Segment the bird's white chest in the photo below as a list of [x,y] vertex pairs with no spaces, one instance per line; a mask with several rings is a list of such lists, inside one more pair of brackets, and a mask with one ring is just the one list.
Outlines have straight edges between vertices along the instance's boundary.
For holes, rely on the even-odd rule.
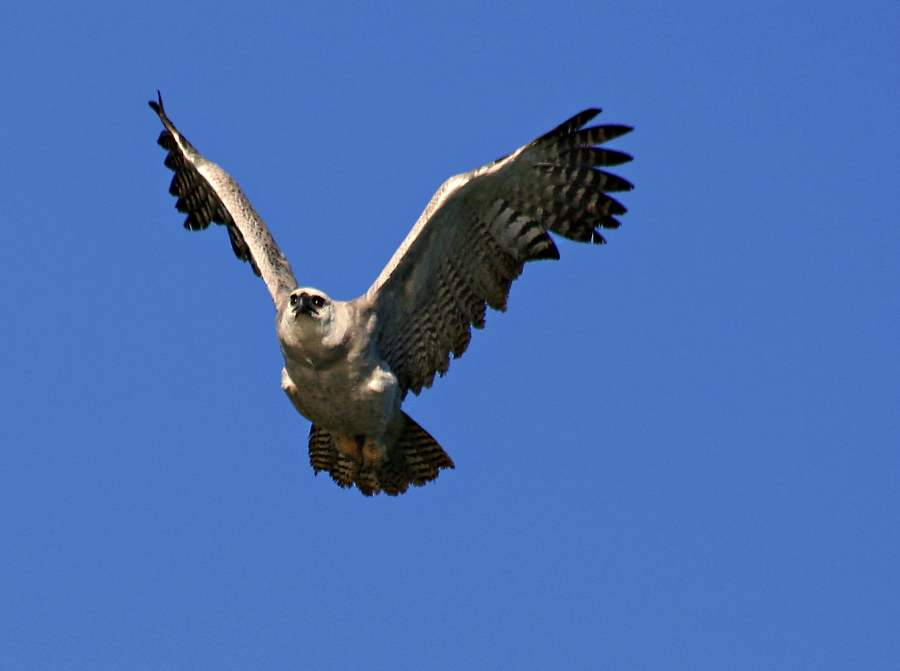
[[351,354],[327,366],[319,368],[310,366],[309,362],[286,353],[285,360],[287,373],[297,390],[295,403],[302,414],[311,421],[329,429],[355,435],[379,435],[385,431],[401,401],[396,378],[383,363],[371,357]]

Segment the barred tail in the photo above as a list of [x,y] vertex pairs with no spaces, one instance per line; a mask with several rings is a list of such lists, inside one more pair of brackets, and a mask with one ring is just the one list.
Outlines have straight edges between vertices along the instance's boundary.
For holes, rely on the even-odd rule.
[[309,444],[310,463],[315,472],[327,471],[337,484],[346,488],[356,485],[364,495],[369,496],[382,492],[394,496],[404,493],[410,485],[421,486],[437,477],[441,469],[454,468],[454,464],[435,439],[406,414],[402,412],[403,424],[401,433],[387,449],[386,454],[374,463],[366,463],[362,456],[366,436],[349,437],[329,431],[314,424],[310,429]]

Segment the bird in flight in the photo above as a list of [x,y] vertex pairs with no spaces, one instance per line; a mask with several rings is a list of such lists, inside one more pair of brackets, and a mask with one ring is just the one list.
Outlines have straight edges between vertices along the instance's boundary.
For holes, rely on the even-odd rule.
[[315,472],[326,471],[340,487],[357,487],[366,497],[380,492],[397,495],[435,479],[441,469],[455,468],[452,460],[433,437],[404,412],[401,406],[409,391],[418,394],[449,369],[450,357],[459,358],[469,346],[472,326],[483,329],[487,307],[504,311],[510,286],[528,261],[559,258],[558,250],[548,231],[579,242],[606,243],[598,229],[616,229],[626,208],[607,194],[634,188],[627,180],[598,168],[630,162],[631,155],[598,146],[633,130],[625,125],[584,126],[601,111],[589,108],[514,152],[478,169],[449,178],[438,190],[402,244],[365,294],[351,301],[335,300],[319,289],[299,286],[288,262],[267,227],[231,176],[197,152],[166,116],[161,97],[149,103],[165,127],[157,141],[168,153],[164,164],[175,172],[169,192],[178,198],[176,209],[187,214],[185,229],[205,230],[212,222],[226,227],[234,254],[264,280],[276,308],[276,329],[283,356],[282,387],[298,412],[312,423],[308,442],[310,462]]

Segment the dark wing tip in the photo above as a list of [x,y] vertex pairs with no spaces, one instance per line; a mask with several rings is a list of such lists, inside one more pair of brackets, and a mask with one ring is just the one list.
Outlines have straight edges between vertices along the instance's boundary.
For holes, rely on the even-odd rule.
[[567,123],[570,123],[579,128],[594,118],[602,112],[602,108],[591,107],[580,112],[570,119]]
[[633,131],[635,127],[631,126],[618,124],[604,125],[603,127],[606,131],[607,141],[627,134]]
[[149,106],[159,115],[161,116],[165,114],[164,109],[163,102],[160,91],[158,89],[158,102],[152,100],[148,102]]
[[612,174],[602,170],[593,170],[595,174],[600,176],[602,184],[601,189],[604,192],[617,192],[630,191],[634,189],[634,184],[627,180],[617,175]]
[[566,134],[582,127],[603,111],[599,108],[589,108],[580,112],[558,126],[550,133]]
[[602,159],[602,163],[598,161],[597,165],[608,166],[612,167],[633,161],[633,156],[623,152],[607,149],[599,149],[597,152],[597,158]]
[[581,128],[592,119],[602,112],[601,108],[589,108],[580,112],[564,122],[552,130],[539,137],[536,141],[540,141],[555,137],[566,135]]

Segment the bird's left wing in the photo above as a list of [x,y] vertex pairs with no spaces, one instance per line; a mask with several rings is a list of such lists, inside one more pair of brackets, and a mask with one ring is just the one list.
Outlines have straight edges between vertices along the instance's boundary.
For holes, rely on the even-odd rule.
[[632,189],[628,181],[597,168],[631,161],[628,154],[596,146],[631,131],[632,127],[617,125],[582,127],[601,111],[589,108],[510,155],[474,171],[456,176],[444,183],[373,286],[358,300],[376,314],[375,338],[379,354],[397,376],[403,390],[419,393],[423,387],[430,387],[436,374],[444,374],[449,368],[450,354],[457,358],[467,349],[473,325],[482,329],[487,306],[504,311],[510,285],[520,274],[526,261],[560,258],[549,231],[580,242],[605,243],[597,228],[618,228],[616,217],[627,209],[605,193]]
[[255,274],[264,280],[274,301],[278,304],[279,296],[283,300],[297,284],[289,263],[276,244],[265,224],[232,177],[216,164],[205,159],[177,130],[165,113],[160,94],[158,102],[150,100],[149,104],[159,116],[165,127],[157,142],[169,152],[164,164],[175,172],[169,191],[178,198],[175,208],[188,215],[183,226],[189,230],[204,230],[213,222],[227,227],[233,250],[238,259],[249,262]]

